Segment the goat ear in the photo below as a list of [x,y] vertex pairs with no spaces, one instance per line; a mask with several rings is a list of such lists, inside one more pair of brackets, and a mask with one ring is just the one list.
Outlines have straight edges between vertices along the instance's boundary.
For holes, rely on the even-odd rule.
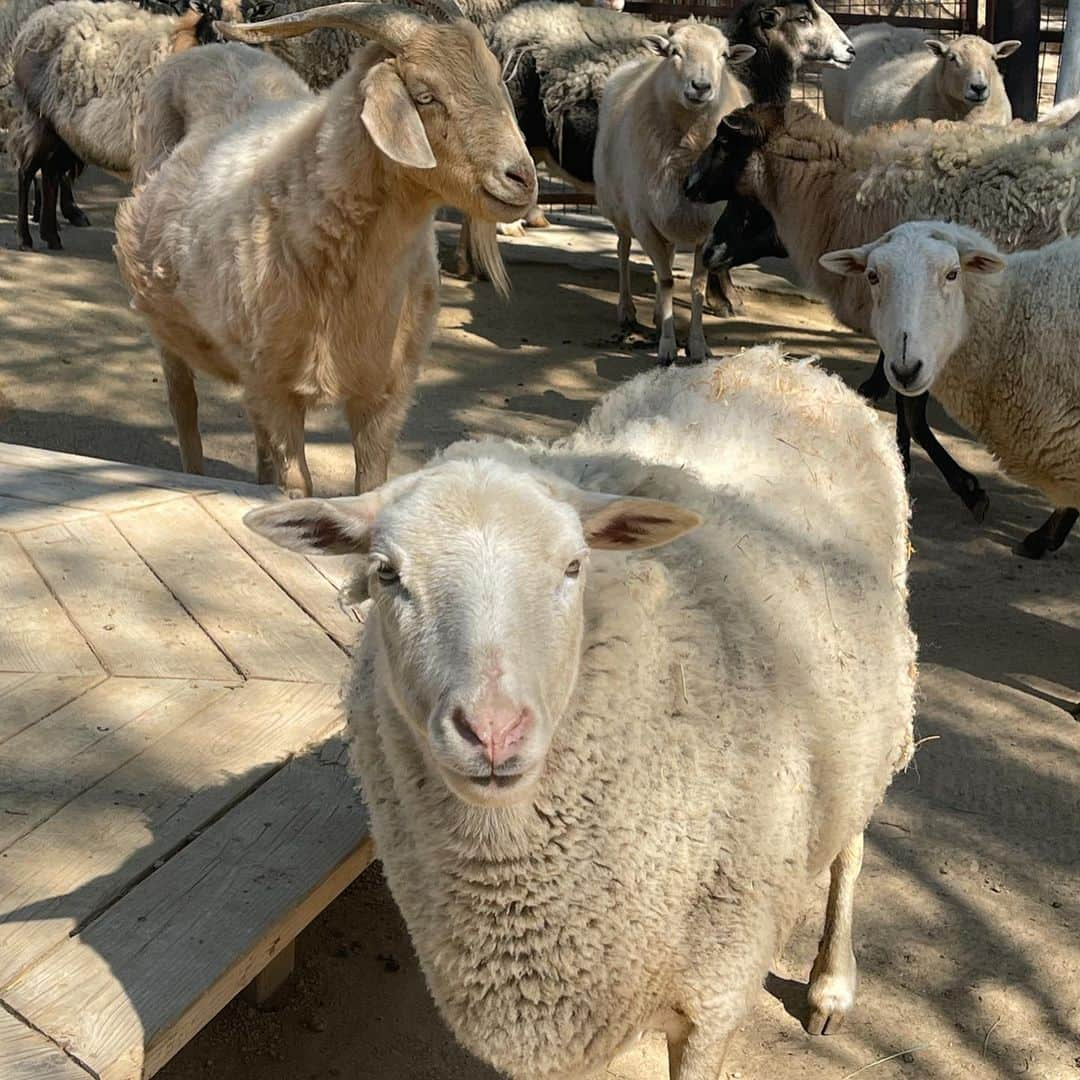
[[1021,46],[1022,42],[1018,40],[1010,39],[995,44],[993,48],[995,59],[1001,60],[1011,55]]
[[960,253],[960,262],[962,269],[968,272],[983,274],[993,274],[1002,272],[1006,265],[1005,260],[995,252],[987,250],[969,249]]
[[381,152],[398,164],[417,169],[430,169],[435,167],[436,161],[418,112],[403,82],[391,65],[384,62],[375,66],[364,80],[365,96],[361,119],[368,133]]
[[836,250],[822,255],[818,261],[822,267],[834,273],[846,276],[860,276],[866,271],[868,256],[872,247],[865,246],[857,248]]
[[702,524],[701,515],[666,501],[588,492],[575,488],[570,498],[580,517],[587,545],[594,550],[640,550],[667,544]]
[[947,48],[946,44],[936,39],[924,39],[923,44],[930,52],[940,57],[946,56]]
[[333,555],[366,553],[370,542],[370,530],[382,502],[382,495],[376,490],[360,496],[331,499],[303,499],[276,503],[249,511],[243,519],[247,527],[281,547],[308,555]]
[[642,38],[642,43],[648,50],[657,55],[663,57],[667,57],[670,47],[670,40],[666,37],[659,35],[648,35]]
[[727,57],[728,62],[733,65],[748,61],[757,51],[755,47],[744,44],[737,44],[730,47]]

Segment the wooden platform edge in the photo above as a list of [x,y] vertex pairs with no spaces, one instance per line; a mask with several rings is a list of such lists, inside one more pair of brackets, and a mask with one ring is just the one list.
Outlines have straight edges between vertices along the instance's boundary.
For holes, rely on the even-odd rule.
[[48,1039],[11,1012],[0,1002],[0,1077],[4,1080],[88,1080],[89,1074]]

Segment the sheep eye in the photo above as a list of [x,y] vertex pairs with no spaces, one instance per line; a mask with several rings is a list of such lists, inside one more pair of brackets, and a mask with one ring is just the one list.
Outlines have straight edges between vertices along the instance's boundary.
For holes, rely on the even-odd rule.
[[567,566],[565,570],[565,576],[568,578],[576,578],[580,575],[581,567],[581,559],[573,559]]
[[395,585],[400,583],[400,577],[399,573],[394,567],[387,563],[380,563],[376,572],[378,579],[380,583],[388,586]]
[[866,273],[866,278],[870,285],[874,285],[878,284],[880,280],[879,274],[874,269],[869,269]]
[[804,14],[798,18],[798,22],[805,25],[809,25],[812,21],[811,18],[808,14]]
[[945,277],[946,281],[952,282],[957,280],[959,273],[959,268],[952,268],[946,273]]

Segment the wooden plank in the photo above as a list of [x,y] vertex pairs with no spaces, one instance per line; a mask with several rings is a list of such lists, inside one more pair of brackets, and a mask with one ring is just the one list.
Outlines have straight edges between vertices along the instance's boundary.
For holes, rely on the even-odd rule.
[[121,532],[201,626],[246,676],[294,681],[335,682],[342,676],[347,657],[320,626],[304,612],[195,500],[182,500],[118,516],[115,521]]
[[199,498],[200,504],[295,602],[323,627],[326,632],[344,649],[351,649],[360,625],[357,619],[345,613],[338,604],[339,588],[331,583],[331,579],[303,556],[285,550],[253,532],[243,524],[242,517],[252,508],[266,504],[266,499],[245,498],[225,492]]
[[106,669],[112,674],[126,676],[220,679],[233,679],[238,674],[218,648],[148,568],[108,518],[97,516],[20,534],[20,543]]
[[101,667],[87,644],[51,594],[14,537],[0,533],[0,671],[35,672],[50,672],[62,674],[101,674]]
[[110,512],[182,498],[186,493],[149,485],[130,470],[110,467],[108,463],[99,462],[75,472],[42,466],[34,467],[20,466],[0,459],[0,495],[40,504],[76,507],[101,512]]
[[288,757],[341,725],[339,692],[334,687],[256,681],[231,690],[218,688],[218,699],[75,799],[7,850],[0,859],[0,988],[66,938],[71,932],[125,892],[135,882],[281,767]]
[[222,683],[200,684],[169,680],[109,679],[0,746],[0,851],[4,850],[83,792],[139,754],[160,737],[229,692]]
[[88,1080],[88,1074],[46,1038],[0,1007],[0,1076],[5,1080]]
[[11,673],[0,675],[0,744],[80,696],[103,679],[105,675],[89,676],[36,675]]
[[132,1080],[153,1074],[366,867],[374,855],[366,814],[344,764],[344,743],[336,739],[292,762],[75,937],[67,940],[5,990],[4,998],[104,1080]]
[[95,510],[53,505],[7,496],[0,496],[0,532],[17,532],[28,529],[63,523],[97,514]]

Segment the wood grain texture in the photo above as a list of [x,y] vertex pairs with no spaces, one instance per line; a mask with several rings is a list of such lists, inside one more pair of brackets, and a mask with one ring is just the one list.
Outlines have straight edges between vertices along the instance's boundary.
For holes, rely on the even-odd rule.
[[60,506],[0,495],[0,532],[18,532],[29,529],[64,523],[86,517],[95,516],[96,510]]
[[68,1057],[54,1044],[0,1007],[0,1079],[5,1080],[88,1080],[89,1074]]
[[114,518],[118,527],[153,570],[246,677],[336,683],[344,673],[346,654],[333,642],[322,627],[296,605],[235,540],[194,499],[146,508]]
[[0,675],[0,744],[77,698],[105,678],[104,674],[88,676],[78,676],[9,673]]
[[[213,686],[211,703],[66,805],[7,849],[0,860],[0,999],[4,986],[184,843],[264,782],[296,751],[341,725],[341,711],[335,687],[272,683],[258,681],[230,690]],[[156,915],[167,917],[167,904]]]
[[2,992],[5,999],[106,1080],[138,1080],[153,1073],[279,952],[373,859],[366,813],[344,767],[343,743],[336,739],[293,761],[74,938],[67,940]]
[[153,573],[107,517],[96,516],[22,533],[19,541],[41,575],[110,674],[128,676],[221,679],[236,678],[236,669]]
[[32,563],[13,536],[0,533],[0,672],[50,672],[60,674],[102,674],[102,669],[92,651],[37,573]]

